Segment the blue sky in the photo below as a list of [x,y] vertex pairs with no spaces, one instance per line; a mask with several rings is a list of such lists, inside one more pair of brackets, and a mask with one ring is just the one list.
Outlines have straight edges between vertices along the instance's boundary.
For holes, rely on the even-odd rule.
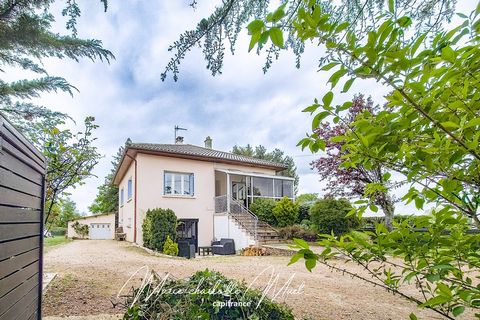
[[[227,151],[234,145],[261,144],[270,149],[277,147],[294,157],[300,177],[299,193],[312,192],[323,193],[323,186],[317,174],[311,170],[309,163],[316,157],[307,151],[303,152],[295,145],[310,129],[311,118],[300,111],[317,97],[322,97],[330,88],[326,85],[328,76],[317,72],[318,57],[321,49],[312,46],[307,48],[300,71],[296,69],[293,55],[285,52],[266,75],[261,70],[266,57],[247,52],[248,40],[246,30],[241,34],[234,57],[227,53],[222,75],[212,77],[206,67],[199,48],[194,49],[180,67],[180,80],[174,83],[170,77],[163,83],[159,77],[172,54],[166,50],[182,31],[194,27],[199,20],[210,12],[218,1],[199,1],[199,6],[195,11],[188,6],[189,1],[164,1],[118,0],[109,2],[109,9],[105,14],[99,1],[82,2],[82,15],[78,27],[80,37],[100,39],[106,48],[112,51],[117,58],[109,64],[82,60],[78,63],[72,61],[51,59],[44,62],[50,74],[64,77],[80,90],[73,98],[65,94],[44,95],[39,102],[69,114],[78,120],[92,114],[100,126],[97,132],[97,145],[104,157],[94,171],[98,178],[88,179],[84,185],[72,191],[72,196],[80,210],[86,212],[97,192],[97,187],[109,171],[111,158],[128,137],[137,142],[173,143],[173,127],[177,124],[189,130],[183,133],[186,143],[202,145],[206,136],[212,136],[214,148]],[[387,89],[372,80],[354,84],[349,94],[336,94],[335,99],[339,103],[349,99],[359,92],[372,96],[377,103],[382,103]],[[64,32],[64,20],[59,18],[56,25],[59,32]]]

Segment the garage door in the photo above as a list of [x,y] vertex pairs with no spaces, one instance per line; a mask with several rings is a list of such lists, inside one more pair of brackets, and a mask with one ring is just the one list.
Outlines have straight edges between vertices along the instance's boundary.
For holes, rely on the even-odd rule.
[[89,238],[92,239],[112,239],[110,228],[110,223],[91,223],[89,231]]

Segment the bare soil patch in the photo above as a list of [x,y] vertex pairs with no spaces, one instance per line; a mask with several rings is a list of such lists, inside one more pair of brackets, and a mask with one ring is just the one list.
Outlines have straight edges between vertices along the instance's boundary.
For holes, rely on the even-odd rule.
[[[281,295],[276,297],[276,301],[283,302],[290,306],[298,319],[406,319],[413,312],[422,319],[440,319],[438,315],[428,310],[420,310],[413,304],[389,293],[378,287],[374,287],[360,280],[345,276],[322,265],[317,266],[310,274],[302,263],[286,266],[290,258],[273,256],[257,257],[229,256],[204,258],[188,260],[151,256],[143,250],[125,242],[92,241],[76,241],[51,249],[45,256],[45,272],[58,272],[57,277],[47,291],[43,310],[45,316],[78,316],[123,313],[119,308],[114,308],[111,302],[124,284],[136,271],[145,266],[161,273],[170,272],[174,277],[183,278],[189,276],[196,271],[208,268],[220,271],[228,277],[235,278],[262,290],[278,275],[277,285],[269,290],[267,295],[273,297],[293,275],[289,288],[295,289],[303,284],[303,293],[294,295]],[[350,264],[347,269],[363,272],[360,268]],[[336,262],[344,266],[343,260]]]

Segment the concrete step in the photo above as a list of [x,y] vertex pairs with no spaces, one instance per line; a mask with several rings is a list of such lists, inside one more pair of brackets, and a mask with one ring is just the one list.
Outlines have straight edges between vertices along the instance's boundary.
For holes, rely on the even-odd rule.
[[267,243],[277,243],[282,240],[279,235],[278,232],[267,223],[263,221],[255,220],[251,215],[244,213],[246,214],[241,214],[231,215],[232,219],[236,225],[247,233],[253,238],[255,234],[255,225],[257,228],[257,241],[264,244]]

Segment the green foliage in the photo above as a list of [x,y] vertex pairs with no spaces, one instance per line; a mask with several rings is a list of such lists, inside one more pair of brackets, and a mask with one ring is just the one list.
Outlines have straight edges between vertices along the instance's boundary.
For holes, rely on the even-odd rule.
[[82,239],[89,235],[89,226],[85,224],[81,224],[77,221],[73,223],[72,226],[77,235],[79,235]]
[[[314,1],[287,1],[284,10],[286,14],[278,23],[268,11],[268,1],[256,5],[246,1],[227,1],[209,18],[208,28],[188,33],[172,46],[179,52],[169,64],[166,71],[173,71],[175,77],[178,72],[178,63],[186,51],[206,35],[205,42],[211,45],[203,51],[207,60],[222,59],[224,51],[218,47],[212,56],[212,33],[219,34],[248,21],[251,38],[250,49],[257,47],[257,53],[264,47],[273,28],[284,30],[284,44],[275,40],[268,51],[266,68],[284,47],[303,48],[305,42],[317,44],[324,53],[320,60],[320,70],[328,73],[330,90],[304,110],[312,114],[312,130],[330,117],[337,124],[352,106],[350,96],[345,103],[337,104],[340,99],[334,92],[347,93],[354,82],[370,79],[389,87],[391,93],[386,96],[387,102],[378,113],[363,112],[356,117],[343,135],[321,140],[316,133],[308,134],[298,145],[314,152],[324,150],[328,142],[342,142],[343,168],[363,167],[369,170],[379,163],[387,169],[382,175],[382,181],[390,181],[392,171],[405,177],[412,187],[403,198],[421,210],[426,202],[441,206],[430,218],[420,217],[395,225],[390,233],[383,224],[377,224],[375,232],[352,232],[338,238],[329,235],[321,244],[327,246],[320,256],[313,253],[302,239],[295,240],[299,252],[292,258],[291,264],[304,257],[307,269],[312,270],[316,263],[339,253],[358,263],[369,272],[373,279],[342,269],[338,270],[376,285],[451,319],[469,308],[479,310],[478,282],[469,272],[478,269],[478,235],[469,235],[466,216],[479,226],[480,190],[478,175],[480,164],[479,80],[480,38],[480,5],[470,14],[458,14],[463,21],[455,28],[443,32],[441,22],[450,18],[455,1],[424,1],[411,5],[411,1],[367,1],[361,6],[345,0],[340,7]],[[372,195],[387,191],[385,185],[377,181],[366,184],[364,197],[355,211],[360,216],[369,207],[375,212],[378,206],[368,203]],[[414,282],[420,294],[412,294],[410,290],[401,290],[400,286],[409,281]],[[208,66],[214,75],[221,69],[221,61]],[[248,11],[243,9],[246,2],[251,6]],[[399,262],[393,262],[389,257],[393,255]],[[417,232],[418,227],[424,229],[424,233]],[[233,24],[231,17],[237,18]]]
[[[42,106],[35,105],[29,101],[40,97],[42,93],[63,91],[72,95],[76,88],[60,77],[50,75],[44,67],[43,59],[55,58],[62,59],[66,58],[78,61],[82,58],[87,58],[93,61],[98,59],[108,61],[114,58],[111,52],[103,48],[100,41],[80,39],[76,37],[76,21],[80,14],[80,10],[76,1],[67,1],[64,5],[63,15],[68,17],[66,28],[72,31],[73,36],[65,36],[51,30],[55,18],[50,9],[58,1],[50,0],[41,0],[37,1],[0,1],[0,73],[5,73],[11,82],[0,80],[0,111],[11,121],[43,152],[47,159],[46,221],[48,224],[55,223],[54,219],[49,218],[60,196],[68,189],[80,184],[91,175],[91,170],[100,157],[91,144],[91,131],[96,128],[91,117],[85,119],[85,132],[76,134],[67,129],[61,129],[69,118],[66,114],[52,111]],[[17,74],[25,74],[20,70],[25,70],[36,77],[28,79],[15,79]],[[106,0],[102,0],[104,4],[106,9]]]
[[43,242],[45,253],[48,249],[48,248],[59,245],[65,244],[71,241],[71,239],[69,239],[64,236],[55,236],[51,237],[46,237]]
[[287,197],[285,197],[278,201],[277,201],[275,206],[272,211],[274,217],[276,221],[276,226],[283,227],[291,225],[295,223],[298,217],[298,205],[291,200]]
[[[295,259],[306,256],[310,260],[318,259],[324,263],[340,254],[361,265],[371,276],[375,283],[425,308],[429,308],[448,318],[456,317],[468,309],[480,309],[478,302],[480,298],[479,282],[474,274],[480,266],[480,233],[469,233],[469,223],[463,215],[449,208],[432,211],[430,216],[411,217],[395,225],[395,229],[389,232],[382,224],[378,224],[373,232],[353,232],[339,238],[325,235],[323,240],[318,243],[326,247],[320,256],[315,255],[307,248],[301,248],[303,251]],[[420,294],[411,294],[412,282]],[[403,259],[391,259],[392,254]]]
[[329,234],[333,232],[336,235],[341,235],[350,231],[351,230],[356,228],[360,225],[359,220],[356,216],[348,215],[348,214],[352,209],[352,207],[348,200],[342,199],[325,198],[317,201],[310,209],[310,218],[312,225],[316,231],[322,234]]
[[[375,216],[377,217],[362,217],[361,220],[361,224],[362,228],[370,229],[375,227],[376,224],[384,224],[385,226],[385,217],[381,217]],[[402,222],[410,218],[411,218],[411,216],[405,215],[395,215],[393,219],[393,221],[397,223],[397,224]]]
[[274,226],[276,225],[276,220],[273,214],[273,209],[276,205],[276,201],[272,199],[268,198],[255,198],[253,202],[249,207],[249,210],[253,212],[258,218],[260,220],[266,222],[271,225]]
[[310,217],[309,215],[309,211],[312,205],[319,199],[317,193],[306,193],[300,195],[296,197],[295,201],[298,206],[298,214],[297,223],[299,223],[305,226],[306,225],[310,223],[309,221]]
[[[388,103],[380,112],[373,114],[366,112],[358,116],[345,134],[334,139],[342,142],[344,150],[349,150],[343,157],[345,167],[371,166],[378,161],[388,169],[405,176],[412,186],[403,199],[414,203],[420,210],[427,201],[452,206],[480,225],[478,209],[480,203],[478,195],[480,191],[477,176],[480,163],[479,128],[478,80],[473,75],[478,73],[480,67],[472,62],[480,56],[479,14],[478,10],[468,16],[464,15],[462,23],[448,32],[435,34],[431,45],[422,50],[428,34],[424,33],[408,41],[403,40],[404,35],[409,32],[410,19],[406,17],[396,19],[385,17],[379,19],[379,26],[370,32],[367,39],[359,39],[349,30],[338,31],[338,22],[329,20],[325,12],[311,24],[305,23],[314,18],[310,12],[300,10],[295,24],[298,36],[305,41],[315,39],[327,46],[329,52],[328,61],[334,64],[329,82],[335,87],[340,80],[371,78],[384,83],[393,90],[387,97]],[[337,118],[352,105],[330,105],[317,103],[307,111],[318,114],[326,113]],[[298,143],[303,147],[308,147],[315,152],[324,147],[326,143],[313,134]],[[377,183],[370,183],[367,187],[367,193],[381,192],[382,186]]]
[[113,184],[113,180],[118,166],[121,160],[125,149],[131,142],[130,137],[126,141],[124,146],[120,147],[117,153],[113,158],[113,161],[111,161],[112,167],[110,173],[106,176],[103,184],[98,187],[98,192],[96,197],[93,203],[87,208],[93,213],[104,213],[117,212],[119,204],[119,191],[118,186]]
[[309,212],[312,205],[313,204],[309,204],[305,203],[304,204],[298,205],[298,213],[297,222],[300,223],[304,223],[302,222],[307,221],[310,219]]
[[[378,16],[378,24],[368,32],[368,37],[359,38],[351,28],[339,21],[332,20],[317,4],[307,10],[299,10],[294,23],[298,37],[304,41],[312,40],[326,47],[328,56],[322,69],[331,74],[329,81],[332,89],[345,80],[344,91],[348,91],[349,83],[367,78],[382,82],[393,91],[386,97],[388,102],[377,114],[365,112],[357,116],[347,132],[330,140],[343,143],[345,168],[363,166],[370,169],[375,161],[402,175],[412,184],[403,198],[406,202],[412,202],[421,210],[426,202],[441,206],[431,216],[415,218],[396,224],[390,233],[383,224],[378,224],[374,232],[352,232],[342,237],[327,236],[321,244],[327,247],[319,257],[328,258],[339,252],[366,269],[377,284],[423,307],[429,308],[446,318],[453,318],[469,308],[478,310],[478,279],[474,280],[470,272],[479,266],[478,261],[479,235],[467,233],[469,218],[479,227],[480,185],[478,181],[478,169],[480,165],[479,81],[476,76],[480,67],[476,62],[480,57],[480,5],[469,15],[459,15],[464,21],[450,31],[431,34],[423,33],[411,38],[412,17]],[[313,113],[316,125],[328,116],[341,120],[343,112],[351,107],[351,102],[332,106],[329,93],[304,111]],[[315,152],[326,147],[326,141],[313,134],[300,141],[299,145]],[[300,250],[291,262],[305,257],[307,269],[316,265],[317,257],[302,243],[297,246]],[[369,183],[366,187],[367,196],[385,189],[379,183]],[[412,294],[403,288],[404,283],[414,282],[421,294]],[[372,282],[356,273],[344,271],[350,275]],[[360,216],[366,208],[364,204],[356,211]],[[395,263],[389,255],[399,259]],[[362,200],[358,204],[369,202]]]
[[299,177],[296,171],[296,166],[293,157],[287,155],[281,150],[277,148],[270,152],[263,146],[259,145],[254,148],[249,144],[244,147],[235,145],[232,150],[232,153],[240,155],[248,156],[256,158],[270,161],[278,163],[285,165],[287,169],[280,172],[280,176],[281,175],[294,178],[294,190],[295,194],[297,193],[299,181]]
[[[76,37],[76,21],[80,14],[80,9],[75,1],[67,1],[63,15],[69,17],[66,27],[73,32],[73,36],[65,36],[51,31],[55,16],[49,12],[56,0],[42,0],[40,1],[1,1],[0,6],[0,14],[2,25],[0,32],[0,65],[19,70],[21,69],[29,71],[38,76],[37,78],[16,80],[9,82],[0,80],[0,111],[13,115],[31,119],[41,117],[45,108],[34,105],[25,100],[39,97],[42,92],[62,91],[72,94],[76,88],[71,85],[63,78],[49,75],[41,60],[47,58],[71,59],[77,61],[82,58],[87,58],[93,61],[97,59],[109,61],[114,58],[111,52],[102,47],[101,41],[80,39]],[[6,72],[7,68],[1,67],[0,72]]]
[[168,234],[167,237],[163,247],[163,253],[169,255],[173,256],[177,256],[178,254],[178,244],[173,241]]
[[76,207],[76,203],[71,199],[69,197],[65,197],[60,199],[59,204],[61,211],[56,222],[56,226],[66,228],[69,221],[74,219],[80,217],[80,215]]
[[[224,277],[221,273],[207,269],[203,271],[198,271],[186,280],[177,280],[170,278],[165,279],[153,272],[147,277],[151,280],[145,286],[135,289],[126,299],[125,305],[129,307],[124,315],[124,319],[128,320],[173,319],[208,319],[217,320],[224,319],[228,320],[247,319],[278,319],[293,320],[294,316],[289,308],[266,297],[257,289],[247,288],[246,284]],[[220,307],[216,304],[229,301],[249,304],[245,306]]]
[[142,227],[143,233],[143,245],[148,248],[158,251],[163,251],[165,243],[168,237],[174,242],[176,241],[176,236],[177,218],[174,212],[170,209],[162,209],[158,208],[156,209],[151,209],[147,210]]
[[[43,128],[44,136],[37,135],[37,129],[42,130],[38,128],[33,129],[32,136],[38,136],[36,141],[47,159],[46,186],[46,197],[47,201],[46,214],[46,221],[48,221],[53,206],[58,200],[60,196],[65,195],[67,190],[83,184],[85,180],[93,175],[92,170],[98,162],[101,156],[94,145],[95,138],[93,136],[93,132],[98,126],[94,124],[94,117],[86,117],[84,125],[84,130],[73,133],[70,129],[60,130],[55,127]],[[61,120],[57,125],[64,124]]]
[[[305,43],[297,36],[295,28],[295,17],[300,9],[319,17],[320,11],[312,8],[321,6],[322,13],[327,13],[332,21],[351,21],[352,25],[338,23],[338,31],[345,30],[346,26],[359,38],[365,38],[372,26],[376,26],[377,18],[380,14],[385,14],[391,0],[364,1],[360,2],[356,0],[326,1],[320,2],[287,0],[283,1],[281,6],[269,13],[271,6],[279,3],[268,0],[262,1],[234,0],[224,1],[216,7],[211,15],[201,20],[193,30],[186,31],[169,47],[173,55],[161,76],[162,81],[166,79],[168,73],[172,73],[174,81],[178,81],[179,67],[182,60],[195,46],[200,46],[209,70],[213,76],[221,74],[226,50],[230,49],[233,55],[239,34],[247,30],[251,38],[249,52],[257,46],[259,55],[262,49],[266,49],[266,60],[262,71],[266,72],[280,53],[280,49],[291,50],[295,56],[296,68],[300,68],[300,60],[305,48]],[[426,0],[413,3],[409,0],[395,0],[393,10],[387,12],[389,16],[401,14],[410,16],[413,20],[416,33],[428,31],[436,31],[440,29],[443,22],[449,21],[454,12],[456,0]],[[312,19],[307,22],[313,24],[317,21]],[[196,1],[191,6],[195,7]]]
[[65,221],[75,216],[67,217],[57,223],[56,218],[61,218],[61,199],[68,197],[68,190],[84,183],[85,179],[93,176],[92,171],[101,157],[94,145],[95,138],[94,133],[98,127],[94,122],[94,117],[85,117],[83,130],[73,131],[69,129],[60,129],[73,120],[65,114],[51,111],[45,108],[29,105],[29,108],[14,109],[4,115],[40,150],[47,159],[46,180],[46,187],[45,220],[47,227],[54,225],[65,225]]
[[309,204],[314,202],[318,200],[318,193],[304,193],[306,194],[301,194],[296,197],[296,199],[295,199],[298,205]]
[[67,232],[67,228],[65,227],[51,227],[49,231],[51,232],[52,236],[66,236]]
[[[53,233],[54,228],[67,228],[68,222],[69,221],[74,219],[80,217],[80,215],[76,207],[76,203],[72,199],[68,197],[59,197],[57,202],[54,203],[51,209],[50,214],[48,218],[47,225],[48,229]],[[48,209],[50,206],[50,199],[48,199],[46,205]]]
[[304,226],[295,224],[296,225],[287,226],[279,229],[279,234],[282,238],[286,239],[291,240],[295,238],[300,239],[311,242],[316,241],[318,237],[317,236],[317,232],[314,231],[306,228]]

